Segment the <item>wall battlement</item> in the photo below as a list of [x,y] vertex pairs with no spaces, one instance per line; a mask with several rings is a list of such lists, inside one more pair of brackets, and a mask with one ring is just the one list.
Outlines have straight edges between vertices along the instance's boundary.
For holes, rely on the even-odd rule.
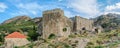
[[43,15],[57,14],[58,13],[62,15],[63,16],[64,15],[64,11],[58,8],[56,9],[43,11]]

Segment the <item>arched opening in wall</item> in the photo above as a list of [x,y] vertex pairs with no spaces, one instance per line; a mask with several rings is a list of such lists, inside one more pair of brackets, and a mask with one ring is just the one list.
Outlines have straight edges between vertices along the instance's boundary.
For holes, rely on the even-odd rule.
[[55,39],[56,37],[56,35],[52,33],[52,34],[49,35],[48,39]]
[[96,27],[95,32],[99,33],[98,32],[98,29]]
[[67,31],[67,28],[64,28],[62,29],[64,33],[65,32]]
[[83,26],[82,30],[86,30],[85,26],[84,28]]

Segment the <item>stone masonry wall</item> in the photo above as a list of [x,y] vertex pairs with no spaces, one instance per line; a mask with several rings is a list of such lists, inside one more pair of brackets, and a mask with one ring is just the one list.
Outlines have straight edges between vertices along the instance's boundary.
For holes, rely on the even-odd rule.
[[93,21],[91,20],[86,19],[79,16],[75,16],[74,27],[74,31],[79,31],[84,29],[87,30],[91,31],[93,27],[93,25],[92,27]]
[[[60,37],[68,37],[68,36],[70,33],[72,29],[71,30],[72,26],[72,21],[66,17],[65,18],[63,10],[59,9],[55,9],[51,10],[48,10],[43,12],[43,23],[42,21],[43,27],[42,25],[43,29],[42,31],[43,35],[43,38],[48,38],[50,34],[55,34],[55,36]],[[62,31],[65,29],[67,31]]]
[[65,16],[64,15],[64,11],[60,9],[54,9],[52,10],[48,10],[43,12],[43,14],[42,21],[39,23],[38,32],[40,32],[41,35],[42,33],[43,38],[46,39],[52,34],[55,34],[55,36],[60,37],[68,37],[69,34],[73,32],[77,32],[83,30],[83,29],[87,30],[92,31],[93,27],[93,21],[88,19],[83,18],[79,16],[76,16],[72,19],[75,19],[73,21]]
[[23,46],[30,43],[26,38],[5,38],[5,48],[13,48],[15,46]]

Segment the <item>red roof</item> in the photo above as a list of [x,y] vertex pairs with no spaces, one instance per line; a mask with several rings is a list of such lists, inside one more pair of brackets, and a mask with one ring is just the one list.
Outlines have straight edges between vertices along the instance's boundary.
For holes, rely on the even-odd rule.
[[26,36],[25,35],[18,32],[14,32],[5,37],[6,38],[26,38]]

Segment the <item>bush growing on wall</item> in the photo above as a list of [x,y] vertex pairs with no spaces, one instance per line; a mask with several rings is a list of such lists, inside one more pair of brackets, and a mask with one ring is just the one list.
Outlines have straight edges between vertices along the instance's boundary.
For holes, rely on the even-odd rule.
[[67,30],[67,28],[63,28],[63,31],[66,32]]
[[50,34],[48,38],[49,39],[55,39],[56,35],[55,37],[55,34]]

